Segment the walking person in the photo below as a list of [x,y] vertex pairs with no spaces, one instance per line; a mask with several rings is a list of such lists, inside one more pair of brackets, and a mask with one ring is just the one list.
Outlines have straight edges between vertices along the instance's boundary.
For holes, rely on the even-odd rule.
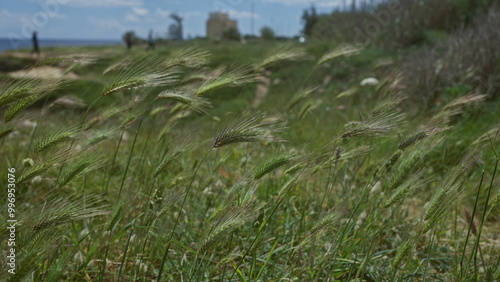
[[127,46],[127,50],[130,50],[132,46],[132,41],[130,32],[127,32],[125,36],[125,42]]
[[154,50],[155,48],[155,43],[153,37],[153,30],[151,30],[149,31],[148,40],[148,45],[147,50],[152,49]]
[[32,35],[32,40],[33,48],[32,53],[36,53],[38,56],[39,52],[40,54],[39,49],[37,34],[37,31],[34,31]]

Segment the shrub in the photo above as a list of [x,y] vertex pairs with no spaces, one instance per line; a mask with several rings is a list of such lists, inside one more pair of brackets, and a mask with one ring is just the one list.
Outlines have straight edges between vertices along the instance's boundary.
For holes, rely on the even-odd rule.
[[275,34],[274,32],[271,28],[266,26],[267,27],[264,27],[260,30],[261,34],[261,38],[267,40],[274,40],[275,38]]
[[239,41],[241,38],[241,36],[239,32],[236,28],[232,27],[224,31],[223,36],[224,39],[230,40],[234,40]]

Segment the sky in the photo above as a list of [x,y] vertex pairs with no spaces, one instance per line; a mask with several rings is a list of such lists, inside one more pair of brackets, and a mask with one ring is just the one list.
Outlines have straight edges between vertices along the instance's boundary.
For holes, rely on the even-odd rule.
[[254,12],[252,12],[252,0],[0,0],[0,38],[31,38],[32,31],[37,30],[39,39],[75,39],[120,40],[122,35],[127,31],[134,31],[140,37],[146,38],[151,28],[155,37],[166,37],[169,27],[174,21],[168,16],[172,13],[177,13],[183,17],[183,32],[184,38],[206,36],[206,23],[210,12],[219,11],[229,13],[230,18],[237,20],[239,29],[242,34],[252,34],[251,21],[254,20],[254,34],[259,35],[261,27],[270,26],[278,36],[292,36],[299,35],[302,28],[301,17],[304,10],[314,5],[319,13],[330,13],[334,10],[350,4],[351,0],[254,0]]

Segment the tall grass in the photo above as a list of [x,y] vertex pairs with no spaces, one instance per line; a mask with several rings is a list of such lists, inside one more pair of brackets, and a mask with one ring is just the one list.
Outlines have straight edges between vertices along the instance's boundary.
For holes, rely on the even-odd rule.
[[[500,250],[494,242],[498,230],[492,222],[499,200],[496,174],[498,166],[496,127],[476,136],[461,153],[450,160],[446,153],[448,136],[463,134],[458,119],[472,118],[473,104],[484,102],[483,95],[464,95],[419,117],[407,112],[402,91],[388,88],[383,99],[367,99],[357,108],[347,109],[345,113],[321,110],[341,102],[332,95],[321,97],[313,82],[342,56],[354,56],[363,51],[354,47],[333,49],[310,63],[303,49],[287,46],[272,50],[268,58],[259,58],[250,66],[208,67],[209,53],[198,48],[175,51],[168,57],[127,57],[105,66],[97,65],[104,74],[102,89],[85,112],[71,111],[70,118],[56,122],[58,114],[40,110],[36,132],[25,127],[30,116],[21,114],[37,99],[64,85],[64,81],[4,80],[0,103],[6,116],[0,136],[2,144],[0,150],[9,164],[16,165],[18,217],[20,223],[17,276],[1,275],[13,281],[28,279],[39,281],[109,280],[166,281],[293,280],[304,281],[363,280],[370,281],[403,280],[498,280]],[[217,97],[220,92],[236,94],[256,82],[255,74],[271,68],[276,72],[287,68],[280,61],[304,63],[311,67],[286,98],[281,112],[237,111],[223,107]],[[71,69],[97,64],[98,60],[85,60],[83,65],[70,60]],[[16,144],[28,138],[33,145],[24,150]],[[360,101],[355,90],[341,99]],[[65,55],[48,63],[65,63],[70,59]],[[299,142],[306,138],[319,139],[311,144]],[[465,207],[473,212],[465,216],[458,212]],[[7,239],[4,219],[0,234]]]

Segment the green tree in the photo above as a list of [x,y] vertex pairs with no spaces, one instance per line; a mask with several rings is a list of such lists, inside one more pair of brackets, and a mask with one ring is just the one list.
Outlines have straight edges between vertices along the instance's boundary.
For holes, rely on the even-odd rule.
[[235,40],[239,41],[241,38],[241,36],[239,32],[236,28],[232,27],[227,29],[223,32],[223,38],[229,40]]
[[124,42],[127,35],[128,34],[130,34],[130,38],[133,45],[134,45],[145,42],[144,41],[144,40],[138,37],[135,33],[135,31],[127,31],[122,35],[122,39]]
[[261,38],[267,40],[274,40],[275,38],[275,34],[273,30],[269,27],[267,25],[260,30],[261,36]]
[[314,5],[312,5],[310,9],[310,10],[305,9],[302,16],[302,20],[304,24],[304,27],[302,31],[305,36],[310,37],[314,28],[314,27],[318,22],[319,19]]

